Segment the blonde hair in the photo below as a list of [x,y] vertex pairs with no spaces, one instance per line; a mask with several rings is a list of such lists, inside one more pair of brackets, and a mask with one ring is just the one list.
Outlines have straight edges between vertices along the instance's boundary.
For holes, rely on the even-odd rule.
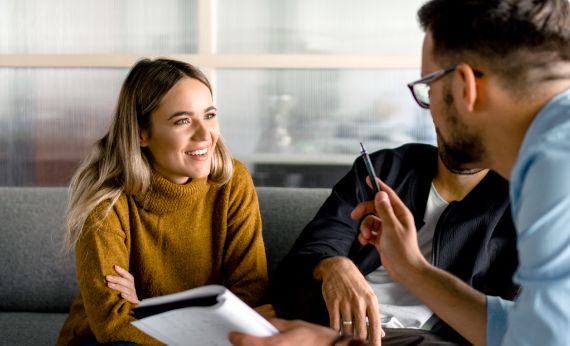
[[[135,64],[123,83],[114,115],[108,132],[96,142],[92,150],[84,160],[74,175],[70,184],[68,205],[66,214],[63,250],[67,255],[73,250],[85,227],[86,220],[96,207],[106,201],[110,202],[105,212],[105,218],[122,193],[133,195],[146,192],[151,185],[152,169],[147,152],[141,149],[139,135],[141,129],[151,129],[151,113],[157,108],[165,94],[182,78],[191,78],[201,81],[212,92],[211,85],[203,73],[192,65],[178,61],[166,59],[149,60],[145,59]],[[220,136],[215,147],[208,179],[213,184],[220,186],[226,184],[233,174],[233,163],[229,151]]]

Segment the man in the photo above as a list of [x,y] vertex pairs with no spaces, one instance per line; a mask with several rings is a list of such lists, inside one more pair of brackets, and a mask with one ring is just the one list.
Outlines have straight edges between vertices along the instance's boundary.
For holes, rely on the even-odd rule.
[[[357,337],[367,338],[369,329],[371,344],[380,345],[381,329],[387,332],[382,344],[407,345],[412,341],[425,343],[449,341],[464,342],[453,330],[433,316],[432,311],[389,277],[383,268],[377,252],[373,246],[362,247],[357,239],[359,223],[349,216],[359,203],[375,198],[373,192],[366,184],[367,173],[363,160],[359,158],[347,175],[338,182],[316,216],[303,231],[290,252],[280,265],[272,291],[272,302],[279,316],[288,319],[301,319],[326,325],[330,325],[333,329],[354,332]],[[395,189],[414,216],[422,254],[433,264],[452,273],[482,292],[513,299],[519,289],[511,280],[517,265],[516,236],[510,213],[507,182],[495,173],[479,169],[451,172],[440,158],[446,155],[433,145],[409,144],[395,149],[379,151],[370,155],[374,170],[380,179]]]
[[[351,216],[358,218],[370,213],[361,226],[360,242],[374,244],[387,271],[393,279],[409,290],[442,319],[475,345],[570,345],[570,306],[567,302],[570,292],[570,169],[570,6],[568,0],[474,0],[468,1],[446,0],[431,0],[419,10],[420,21],[426,32],[422,54],[422,74],[432,78],[411,84],[416,100],[424,106],[429,105],[449,161],[456,167],[489,167],[510,181],[511,208],[517,233],[519,261],[515,279],[523,288],[514,304],[478,292],[451,275],[434,267],[422,257],[417,245],[413,217],[391,188],[381,183],[384,191],[377,194],[374,201],[360,204]],[[302,326],[289,324],[279,326],[284,332],[275,338],[253,339],[237,334],[230,336],[233,343],[247,342],[252,345],[271,344],[274,340],[285,341],[304,336],[320,337],[323,345],[335,339],[331,333],[313,326]]]

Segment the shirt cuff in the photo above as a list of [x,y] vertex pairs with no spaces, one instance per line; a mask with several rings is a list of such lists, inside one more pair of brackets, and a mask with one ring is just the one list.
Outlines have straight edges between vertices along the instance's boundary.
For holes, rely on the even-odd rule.
[[502,339],[506,333],[508,322],[508,312],[514,303],[494,296],[486,296],[487,308],[487,346],[497,346],[501,345]]

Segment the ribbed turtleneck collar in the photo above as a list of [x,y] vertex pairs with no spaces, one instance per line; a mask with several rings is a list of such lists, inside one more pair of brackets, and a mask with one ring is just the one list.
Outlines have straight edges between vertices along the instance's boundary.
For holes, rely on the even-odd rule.
[[209,186],[207,178],[193,179],[189,182],[185,184],[176,184],[171,182],[154,171],[152,178],[151,185],[145,194],[135,194],[135,199],[144,209],[153,213],[161,214],[173,211],[181,206],[191,204],[203,197],[203,193],[207,190]]

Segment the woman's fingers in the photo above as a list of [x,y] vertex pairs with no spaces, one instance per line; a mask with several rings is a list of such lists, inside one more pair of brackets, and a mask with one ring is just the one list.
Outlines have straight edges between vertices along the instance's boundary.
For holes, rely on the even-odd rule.
[[131,273],[126,270],[123,268],[117,265],[115,265],[114,268],[121,276],[122,277],[127,279],[133,282],[134,285],[134,278]]
[[130,302],[134,304],[140,303],[136,291],[135,285],[134,278],[128,271],[121,267],[115,264],[114,268],[120,276],[108,275],[105,277],[107,282],[107,286],[119,292],[122,297]]
[[110,283],[114,284],[118,287],[124,288],[127,292],[133,291],[135,290],[133,282],[128,280],[121,277],[114,276],[110,275],[107,275],[106,278],[107,282]]

